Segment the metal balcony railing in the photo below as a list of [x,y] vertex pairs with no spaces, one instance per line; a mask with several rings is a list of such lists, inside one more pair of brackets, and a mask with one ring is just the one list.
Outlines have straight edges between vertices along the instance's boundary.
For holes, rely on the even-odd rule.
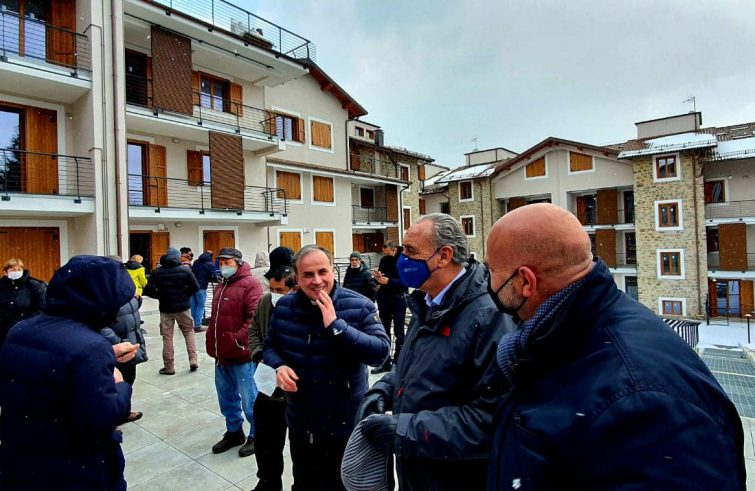
[[12,57],[18,57],[30,62],[51,64],[63,67],[71,71],[71,75],[76,76],[81,72],[91,73],[91,51],[87,35],[60,28],[28,16],[22,16],[3,7],[0,7],[0,61],[6,61]]
[[[273,114],[262,109],[250,106],[221,97],[203,93],[197,90],[191,90],[193,114],[189,117],[195,118],[197,124],[201,127],[205,122],[222,126],[239,133],[243,130],[256,133],[261,137],[269,139],[275,135],[274,129],[275,125]],[[133,75],[126,75],[126,99],[128,104],[150,108],[156,117],[186,118],[188,115],[159,107],[154,104],[152,85],[153,80]]]
[[360,154],[356,152],[351,152],[350,159],[351,170],[371,174],[394,178],[401,178],[400,166],[389,160],[375,158],[368,155]]
[[693,349],[697,347],[699,340],[699,327],[700,322],[692,321],[684,319],[668,318],[662,318],[665,324],[675,332]]
[[706,204],[705,209],[705,219],[739,218],[750,217],[755,217],[755,200],[744,200],[742,201],[731,201],[723,203],[716,203]]
[[603,217],[599,216],[599,211],[597,207],[583,211],[570,210],[579,220],[584,225],[613,225],[634,223],[635,219],[635,214],[634,210],[625,210],[621,209],[617,210],[617,214],[614,216]]
[[[708,269],[714,271],[718,270],[725,271],[743,271],[740,269],[721,269],[720,257],[720,253],[716,251],[717,252],[707,252],[707,259]],[[755,271],[755,253],[746,253],[746,271]]]
[[[360,205],[352,205],[352,223],[379,223],[388,222],[387,215],[387,211],[386,207],[363,207]],[[397,222],[397,220],[389,220],[392,222]]]
[[78,203],[81,197],[93,197],[95,193],[94,178],[94,169],[91,159],[87,157],[81,157],[7,149],[0,149],[0,191],[3,201],[11,200],[10,193],[73,196]]
[[632,267],[637,265],[637,256],[636,252],[632,252],[626,253],[616,253],[616,265],[626,267]]
[[247,42],[270,50],[280,55],[299,60],[309,60],[316,61],[316,48],[314,44],[305,38],[224,0],[152,0],[153,3],[158,4],[192,17],[238,36]]
[[129,205],[155,208],[156,213],[163,208],[173,208],[196,209],[203,213],[205,210],[237,212],[239,214],[244,211],[259,212],[287,215],[287,203],[284,189],[255,186],[244,186],[243,207],[213,207],[212,184],[202,181],[195,185],[187,179],[161,177],[133,174],[129,174]]

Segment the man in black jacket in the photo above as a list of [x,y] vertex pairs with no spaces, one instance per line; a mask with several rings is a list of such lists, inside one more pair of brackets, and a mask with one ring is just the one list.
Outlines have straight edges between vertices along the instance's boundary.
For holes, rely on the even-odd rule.
[[488,293],[488,272],[483,266],[469,259],[466,237],[459,223],[449,215],[437,213],[425,216],[408,230],[404,240],[404,250],[396,264],[403,284],[416,289],[409,298],[412,320],[396,367],[372,387],[363,400],[357,419],[391,410],[392,415],[382,414],[368,419],[361,427],[366,437],[388,453],[396,453],[400,490],[485,490],[493,412],[506,388],[493,363],[498,339],[515,328],[512,318],[500,313]]
[[190,268],[181,263],[180,252],[174,248],[169,248],[166,253],[160,260],[161,267],[153,271],[149,278],[149,282],[144,289],[144,295],[159,299],[160,321],[160,332],[163,339],[163,353],[164,367],[159,370],[160,375],[175,375],[173,340],[174,322],[178,324],[185,340],[191,371],[196,371],[198,367],[194,336],[194,324],[190,310],[190,297],[199,290],[199,285]]
[[[389,339],[391,339],[391,325],[393,324],[395,336],[395,342],[393,360],[397,360],[404,341],[405,334],[404,329],[407,305],[405,295],[407,291],[406,286],[401,283],[396,266],[397,257],[396,256],[397,248],[394,242],[388,241],[383,246],[383,256],[380,260],[378,270],[374,272],[375,279],[379,286],[377,294],[378,309],[380,318]],[[381,366],[371,370],[372,375],[390,371],[392,360],[390,355]]]

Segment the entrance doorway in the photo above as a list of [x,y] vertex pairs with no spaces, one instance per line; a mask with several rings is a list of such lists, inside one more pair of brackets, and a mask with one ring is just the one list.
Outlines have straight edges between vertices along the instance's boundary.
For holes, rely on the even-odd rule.
[[147,274],[153,271],[159,264],[159,259],[166,252],[170,242],[170,236],[169,232],[134,231],[129,234],[129,244],[130,242],[129,257],[136,254],[140,255],[144,258],[143,265]]
[[229,247],[235,248],[236,246],[234,230],[223,230],[217,231],[207,230],[203,232],[203,251],[212,251],[214,259],[222,248]]

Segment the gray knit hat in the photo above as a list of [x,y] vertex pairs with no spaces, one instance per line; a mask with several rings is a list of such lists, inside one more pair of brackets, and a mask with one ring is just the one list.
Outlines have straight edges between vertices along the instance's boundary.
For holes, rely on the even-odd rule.
[[373,444],[363,435],[362,427],[368,420],[377,415],[370,415],[357,424],[348,441],[341,464],[341,479],[347,491],[393,491],[395,486],[393,475],[392,455],[386,455],[381,448]]

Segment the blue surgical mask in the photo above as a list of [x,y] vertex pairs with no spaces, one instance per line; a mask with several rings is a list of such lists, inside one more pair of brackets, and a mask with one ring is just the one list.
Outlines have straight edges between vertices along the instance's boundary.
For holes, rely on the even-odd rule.
[[430,270],[427,263],[430,259],[436,255],[440,249],[439,247],[428,259],[412,259],[402,253],[397,262],[397,267],[400,280],[405,285],[412,288],[418,288],[427,281],[432,274],[437,268]]
[[229,278],[235,274],[238,268],[235,268],[231,266],[225,266],[221,267],[221,274],[224,278],[228,279]]

